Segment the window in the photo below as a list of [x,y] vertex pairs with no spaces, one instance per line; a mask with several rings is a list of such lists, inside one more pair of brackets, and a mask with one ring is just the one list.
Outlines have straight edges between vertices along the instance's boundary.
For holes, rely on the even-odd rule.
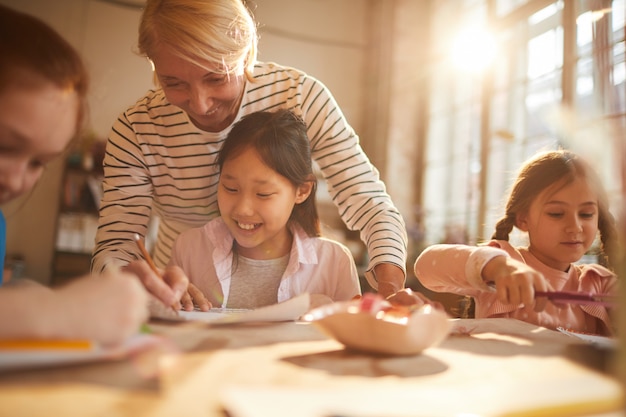
[[[621,180],[615,155],[624,154],[623,133],[626,129],[625,0],[530,1],[485,0],[458,2],[434,1],[434,49],[432,75],[423,208],[426,245],[444,241],[446,227],[465,228],[471,244],[491,237],[496,222],[503,213],[505,200],[520,164],[538,151],[564,147],[593,156],[610,195],[619,195]],[[496,60],[482,73],[470,73],[461,66],[454,67],[445,52],[456,33],[469,25],[495,28],[493,34],[497,47]],[[621,202],[611,201],[613,209]],[[511,235],[512,241],[524,236]]]

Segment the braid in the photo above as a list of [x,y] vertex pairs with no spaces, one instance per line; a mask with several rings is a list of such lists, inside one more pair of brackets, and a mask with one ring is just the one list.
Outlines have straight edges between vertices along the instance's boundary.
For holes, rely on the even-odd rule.
[[601,249],[604,259],[604,263],[608,268],[613,269],[611,265],[615,265],[618,255],[618,241],[617,230],[614,217],[612,215],[608,210],[603,210],[598,221],[598,228],[600,235],[601,245]]
[[510,213],[508,213],[498,221],[496,225],[494,234],[493,234],[491,239],[509,241],[509,236],[513,228],[515,222],[514,221],[515,216]]

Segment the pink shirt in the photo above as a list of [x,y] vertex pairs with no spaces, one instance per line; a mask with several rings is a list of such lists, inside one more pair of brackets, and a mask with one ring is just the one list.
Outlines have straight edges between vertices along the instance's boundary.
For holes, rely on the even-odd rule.
[[446,292],[472,296],[475,301],[475,318],[502,317],[514,318],[552,329],[563,327],[574,331],[605,335],[614,335],[609,313],[605,307],[588,305],[560,304],[558,307],[549,301],[543,312],[525,311],[522,305],[515,306],[499,302],[495,292],[484,283],[481,276],[483,266],[495,256],[509,256],[525,263],[544,275],[552,289],[556,291],[569,291],[589,293],[617,293],[617,278],[610,270],[596,264],[571,265],[567,272],[561,271],[548,267],[537,259],[525,248],[515,248],[507,241],[494,240],[483,246],[452,245],[444,244],[430,246],[420,254],[414,265],[415,275],[425,287],[436,292]]
[[[361,293],[358,275],[355,263],[349,250],[339,242],[319,237],[310,237],[298,226],[292,227],[293,241],[288,264],[280,282],[277,297],[279,303],[303,293],[328,295],[333,301],[345,301]],[[233,256],[232,248],[234,239],[221,218],[217,218],[200,227],[190,229],[180,234],[174,244],[169,265],[176,265],[182,268],[193,284],[198,287],[215,307],[226,306],[229,294]]]

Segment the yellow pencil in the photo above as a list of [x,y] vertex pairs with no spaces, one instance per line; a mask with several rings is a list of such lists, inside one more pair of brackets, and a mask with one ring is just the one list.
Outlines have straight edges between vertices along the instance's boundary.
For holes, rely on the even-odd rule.
[[9,350],[92,350],[94,347],[94,343],[88,340],[70,339],[55,339],[51,340],[39,339],[4,339],[0,341],[0,351]]
[[[138,247],[140,250],[144,258],[152,270],[157,276],[162,277],[159,271],[153,261],[141,239],[139,235],[135,233],[134,237]],[[176,306],[172,304],[171,309],[178,315],[178,310]]]

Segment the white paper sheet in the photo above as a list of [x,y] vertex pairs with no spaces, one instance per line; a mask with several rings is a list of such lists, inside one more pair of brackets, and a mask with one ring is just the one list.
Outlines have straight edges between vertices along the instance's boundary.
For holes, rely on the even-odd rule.
[[305,293],[280,303],[262,307],[252,310],[230,309],[212,309],[207,312],[197,311],[179,311],[180,319],[184,320],[201,321],[216,324],[244,323],[259,322],[293,321],[298,319],[308,311],[310,307],[310,295]]
[[562,327],[558,327],[557,330],[561,332],[570,336],[578,338],[602,348],[611,349],[618,349],[618,339],[584,333],[577,332],[572,330],[566,329]]

